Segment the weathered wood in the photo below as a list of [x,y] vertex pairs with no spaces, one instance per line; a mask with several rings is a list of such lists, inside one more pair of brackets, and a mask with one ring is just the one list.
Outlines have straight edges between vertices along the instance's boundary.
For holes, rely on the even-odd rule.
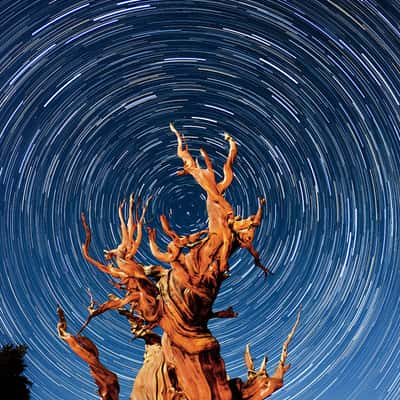
[[101,400],[118,400],[119,396],[119,385],[117,375],[110,371],[100,362],[98,349],[92,341],[86,337],[78,335],[72,335],[67,332],[67,323],[62,309],[59,306],[57,312],[58,312],[59,320],[57,327],[59,337],[64,340],[75,353],[84,361],[88,364],[91,373],[96,383]]
[[[253,246],[255,230],[260,224],[265,200],[260,198],[257,213],[245,218],[234,215],[233,207],[224,197],[225,192],[234,179],[233,164],[237,154],[237,145],[230,135],[224,134],[230,148],[223,170],[223,179],[217,183],[211,160],[205,150],[199,150],[207,167],[201,168],[198,161],[193,158],[181,135],[171,123],[170,128],[177,138],[177,155],[183,162],[183,169],[179,174],[192,176],[207,194],[208,229],[184,237],[174,231],[165,215],[160,216],[162,230],[171,239],[165,252],[157,246],[155,229],[148,227],[148,238],[151,252],[160,263],[169,264],[169,268],[160,266],[145,266],[135,260],[135,256],[141,243],[143,224],[148,202],[144,206],[139,219],[139,206],[135,204],[133,194],[130,198],[126,224],[123,215],[124,202],[118,208],[122,242],[114,249],[105,252],[105,257],[111,264],[103,264],[90,256],[89,251],[91,232],[82,213],[82,221],[86,234],[86,240],[82,247],[84,258],[97,268],[114,279],[113,285],[125,293],[121,298],[110,295],[109,301],[97,306],[92,298],[89,310],[89,317],[77,335],[67,335],[65,329],[59,327],[59,334],[81,358],[88,362],[100,391],[103,399],[116,400],[118,383],[114,374],[106,370],[95,357],[89,360],[83,348],[81,332],[93,317],[111,309],[117,310],[128,318],[132,333],[145,341],[144,363],[136,378],[130,400],[262,400],[283,386],[283,377],[290,366],[285,366],[288,346],[298,323],[299,316],[283,348],[280,362],[273,376],[269,377],[266,370],[266,358],[259,370],[255,371],[249,348],[245,351],[245,362],[248,369],[248,381],[242,382],[239,378],[229,380],[217,339],[208,330],[208,321],[212,318],[233,318],[238,315],[231,307],[226,310],[214,311],[213,305],[223,280],[229,276],[229,257],[236,249],[245,248],[252,254],[255,264],[267,274],[271,272],[261,263],[259,254]],[[158,325],[163,331],[162,338],[151,330]]]

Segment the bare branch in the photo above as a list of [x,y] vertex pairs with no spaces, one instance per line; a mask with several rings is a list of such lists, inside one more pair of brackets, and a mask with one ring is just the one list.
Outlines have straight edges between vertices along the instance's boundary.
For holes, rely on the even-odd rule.
[[111,264],[105,265],[96,260],[89,255],[89,248],[91,240],[91,232],[89,227],[86,222],[86,219],[84,213],[82,213],[81,216],[82,223],[85,230],[86,236],[85,242],[82,246],[82,251],[85,259],[90,263],[99,269],[99,270],[108,274],[115,278],[121,277],[121,273],[115,268]]
[[118,208],[118,213],[120,221],[121,237],[121,243],[119,247],[120,252],[121,251],[126,251],[126,250],[128,246],[129,238],[127,226],[126,226],[124,218],[123,211],[125,203],[124,199],[120,204]]
[[265,356],[264,355],[263,360],[258,371],[258,374],[263,374],[267,376],[268,376],[266,367],[267,365],[268,359],[269,358]]
[[176,135],[178,143],[177,153],[178,157],[182,159],[184,163],[183,174],[185,174],[190,173],[189,169],[195,168],[195,162],[189,151],[187,145],[184,150],[183,147],[182,139],[181,135],[174,126],[172,122],[169,124],[171,131]]
[[297,315],[297,317],[292,329],[283,345],[279,364],[273,376],[273,377],[278,378],[283,378],[283,375],[287,372],[290,367],[290,364],[289,364],[285,366],[286,358],[287,360],[288,351],[288,347],[294,335],[300,320],[302,305],[300,305]]
[[224,166],[223,173],[224,171],[224,177],[222,181],[217,184],[217,188],[219,193],[223,194],[232,182],[234,176],[233,171],[233,164],[236,158],[237,154],[237,144],[229,134],[225,133],[224,137],[229,143],[230,147],[228,156]]
[[202,156],[205,162],[206,167],[212,176],[212,177],[215,182],[215,175],[213,167],[211,160],[208,155],[208,154],[205,149],[201,148],[200,149],[200,153]]
[[260,225],[262,216],[262,212],[265,201],[264,197],[259,197],[259,206],[256,214],[249,217],[245,219],[240,219],[238,216],[230,220],[231,228],[235,235],[237,245],[242,248],[246,248],[250,253],[253,256],[256,266],[263,270],[266,276],[269,274],[273,274],[269,269],[262,264],[260,260],[260,256],[258,252],[254,247],[253,243],[255,231],[255,228]]
[[249,378],[255,374],[255,370],[253,358],[252,358],[250,350],[250,346],[251,345],[247,344],[245,350],[244,357],[246,366],[248,370],[248,376]]
[[163,213],[161,216],[160,214],[160,220],[163,230],[166,234],[168,236],[172,239],[175,240],[179,240],[179,236],[170,226],[169,222],[167,218]]
[[191,174],[196,181],[207,193],[209,197],[216,201],[220,200],[221,196],[217,188],[214,172],[211,168],[211,163],[209,159],[204,150],[203,151],[203,157],[205,154],[205,159],[207,167],[206,169],[201,168],[195,161],[186,146],[185,151],[182,146],[182,140],[181,135],[175,128],[171,122],[170,124],[170,128],[172,132],[174,132],[177,138],[178,142],[177,154],[179,158],[181,158],[184,164],[183,171],[180,175],[185,174]]
[[84,361],[88,364],[91,373],[98,387],[98,392],[102,400],[118,400],[119,396],[119,384],[117,375],[107,369],[99,360],[99,352],[95,344],[85,336],[73,335],[67,332],[67,324],[63,310],[59,306],[57,310],[59,320],[57,327],[59,337],[64,340],[75,353]]
[[219,311],[215,312],[212,312],[210,318],[236,318],[238,315],[238,313],[234,311],[232,307],[231,306],[224,310]]
[[[133,259],[140,245],[142,238],[142,231],[145,213],[146,213],[151,196],[150,196],[142,210],[142,214],[140,220],[138,215],[139,199],[138,199],[135,212],[135,219],[134,217],[133,210],[135,207],[134,196],[132,193],[130,196],[128,210],[128,221],[126,225],[124,218],[123,211],[125,201],[121,202],[118,208],[118,212],[120,221],[121,237],[121,243],[114,249],[104,251],[106,259],[111,259],[114,257],[127,260]],[[136,231],[136,239],[133,238]]]
[[254,370],[254,365],[252,361],[248,347],[246,347],[245,358],[248,369],[248,381],[243,384],[240,388],[240,391],[242,400],[262,400],[268,397],[283,386],[283,379],[291,364],[285,365],[287,356],[288,346],[294,335],[296,329],[299,322],[301,310],[301,305],[297,317],[292,329],[283,345],[280,361],[273,376],[269,377],[266,368],[267,358],[264,358],[260,367],[256,373]]
[[[136,225],[134,221],[133,211],[134,205],[134,195],[135,194],[131,193],[129,201],[128,220],[127,226],[128,232],[128,241],[131,242],[133,241],[133,237],[134,233],[136,230]],[[137,215],[136,217],[136,223],[138,220]]]
[[261,197],[259,199],[259,206],[256,214],[254,215],[253,220],[253,226],[257,226],[260,225],[262,217],[263,211],[263,207],[266,201],[265,202],[265,198]]
[[140,219],[137,221],[136,230],[136,238],[133,242],[131,241],[130,245],[130,249],[127,254],[126,257],[128,259],[132,259],[136,253],[140,245],[142,238],[142,232],[144,219],[151,197],[149,197],[145,204],[145,205],[142,210],[142,214]]
[[151,252],[156,259],[161,262],[165,263],[169,263],[172,259],[172,255],[168,252],[162,252],[159,248],[156,242],[156,230],[153,228],[148,227],[147,229],[148,233],[149,244]]
[[274,274],[266,267],[262,264],[260,260],[260,256],[257,250],[254,248],[252,242],[250,245],[246,247],[252,256],[253,256],[254,260],[256,266],[263,270],[265,276],[272,275]]
[[131,304],[138,301],[140,297],[139,292],[132,292],[134,293],[129,293],[124,297],[119,299],[116,295],[109,294],[109,300],[103,303],[95,309],[92,304],[89,307],[89,316],[88,318],[79,331],[78,334],[79,336],[82,332],[88,325],[93,318],[111,309],[116,310],[128,304]]

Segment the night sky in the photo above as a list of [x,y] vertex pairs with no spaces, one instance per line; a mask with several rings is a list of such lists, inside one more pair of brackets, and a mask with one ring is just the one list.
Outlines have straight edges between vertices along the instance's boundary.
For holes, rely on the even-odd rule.
[[[185,136],[194,155],[202,145],[209,153],[220,177],[228,148],[222,134],[227,130],[238,142],[239,152],[235,167],[236,179],[226,194],[237,213],[246,216],[257,210],[257,196],[267,198],[266,212],[255,242],[264,264],[275,273],[266,279],[246,251],[239,251],[230,259],[231,277],[224,282],[215,309],[231,306],[239,313],[238,319],[212,321],[211,330],[220,341],[229,376],[246,376],[243,354],[246,343],[250,343],[257,367],[266,353],[269,357],[269,372],[274,372],[283,343],[293,324],[300,303],[303,307],[301,322],[290,347],[288,361],[292,364],[283,389],[271,396],[276,400],[400,399],[400,276],[399,271],[400,167],[400,18],[398,1],[293,0],[99,1],[0,1],[0,341],[28,344],[27,375],[33,381],[32,400],[64,400],[97,399],[96,388],[86,365],[56,336],[57,303],[64,308],[71,332],[76,332],[87,317],[88,287],[97,301],[105,301],[108,293],[119,294],[108,282],[109,278],[85,262],[79,248],[85,236],[79,218],[83,210],[93,231],[92,252],[100,260],[104,249],[114,248],[119,240],[117,205],[132,192],[144,198],[153,195],[145,223],[157,228],[160,246],[167,241],[160,231],[159,214],[166,214],[179,234],[206,228],[205,195],[190,176],[175,176],[182,163],[176,156],[176,139],[167,126],[171,120]],[[84,333],[98,345],[103,363],[119,375],[122,399],[128,399],[134,377],[142,363],[144,343],[132,339],[126,319],[111,311],[93,320]],[[145,264],[155,263],[145,236],[137,258]]]

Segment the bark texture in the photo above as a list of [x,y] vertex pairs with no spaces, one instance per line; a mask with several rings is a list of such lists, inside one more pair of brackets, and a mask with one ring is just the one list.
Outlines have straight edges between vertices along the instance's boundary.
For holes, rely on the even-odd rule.
[[[217,339],[208,330],[208,321],[212,318],[233,318],[237,315],[230,306],[227,310],[213,311],[213,305],[223,280],[229,277],[229,257],[235,251],[241,248],[247,249],[253,257],[255,263],[266,275],[271,272],[261,263],[259,254],[253,246],[255,230],[260,224],[265,200],[260,198],[258,211],[245,219],[234,214],[232,206],[226,201],[224,193],[234,179],[233,166],[237,153],[237,145],[229,135],[224,134],[230,148],[223,170],[224,174],[221,181],[217,183],[212,163],[205,150],[199,149],[205,164],[205,169],[192,156],[180,135],[171,122],[170,129],[177,137],[177,156],[183,161],[183,168],[178,174],[191,175],[207,194],[208,229],[186,236],[180,235],[172,229],[165,215],[160,215],[161,227],[170,240],[165,252],[158,247],[155,230],[148,227],[148,235],[151,252],[160,263],[170,266],[152,265],[146,266],[137,261],[135,257],[142,240],[144,218],[149,200],[141,207],[132,194],[129,201],[127,222],[124,218],[124,202],[118,208],[122,241],[117,248],[105,252],[106,264],[91,257],[89,251],[91,232],[82,213],[82,221],[86,234],[86,239],[82,247],[84,258],[90,263],[113,279],[113,285],[122,291],[122,297],[110,295],[108,300],[100,305],[91,298],[88,319],[76,336],[67,333],[65,318],[60,308],[58,330],[59,334],[77,355],[87,362],[94,377],[102,400],[118,400],[118,378],[100,363],[96,345],[80,334],[92,318],[108,310],[116,310],[128,319],[133,335],[146,341],[143,365],[136,378],[130,399],[135,400],[232,400],[253,400],[264,399],[283,386],[283,378],[290,365],[285,365],[288,347],[299,320],[299,315],[283,347],[280,361],[272,377],[267,374],[265,358],[259,370],[255,370],[248,345],[245,351],[245,361],[248,371],[248,379],[244,382],[238,378],[229,380]],[[161,327],[163,331],[162,337],[153,332],[155,326]]]

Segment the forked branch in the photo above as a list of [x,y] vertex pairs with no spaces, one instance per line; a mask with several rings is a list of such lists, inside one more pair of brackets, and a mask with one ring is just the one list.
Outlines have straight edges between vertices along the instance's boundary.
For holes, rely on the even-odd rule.
[[245,219],[240,219],[240,217],[237,217],[230,221],[231,228],[234,234],[235,240],[235,245],[241,248],[246,248],[253,257],[256,266],[263,270],[265,275],[272,274],[270,270],[261,263],[259,252],[255,249],[253,243],[255,232],[256,227],[260,225],[262,217],[265,200],[262,196],[259,199],[259,206],[256,214],[249,217]]
[[104,313],[109,310],[118,310],[125,306],[129,304],[133,307],[136,302],[141,298],[139,292],[128,293],[124,298],[120,298],[112,294],[108,294],[109,300],[101,304],[96,308],[92,299],[89,307],[88,308],[89,312],[89,316],[79,331],[78,335],[82,333],[82,332],[87,326],[93,318]]
[[220,200],[221,196],[233,180],[233,172],[232,168],[237,152],[236,142],[226,133],[225,138],[229,141],[230,149],[228,157],[224,167],[224,178],[218,185],[216,182],[215,175],[211,161],[208,155],[204,149],[201,149],[200,152],[206,164],[206,168],[201,168],[198,162],[195,161],[189,151],[188,146],[183,147],[182,137],[171,121],[170,126],[171,131],[176,135],[178,144],[177,151],[178,157],[181,158],[184,164],[183,169],[179,174],[180,175],[190,174],[202,188],[206,191],[209,198],[215,201]]
[[[105,256],[108,260],[114,257],[118,259],[131,260],[135,255],[140,245],[142,238],[144,218],[151,198],[150,196],[143,207],[141,216],[139,219],[139,206],[140,200],[138,200],[135,211],[134,212],[135,205],[134,196],[132,193],[130,196],[128,210],[128,220],[126,224],[123,213],[125,202],[121,202],[118,208],[118,213],[120,222],[121,238],[121,242],[115,249],[109,250],[105,250]],[[135,232],[136,234],[136,238],[134,238]]]
[[[111,264],[105,265],[96,260],[89,255],[89,247],[91,240],[91,231],[82,212],[82,221],[86,235],[86,240],[82,247],[85,259],[102,271],[110,275],[118,281],[112,283],[114,287],[125,291],[125,295],[121,298],[110,294],[108,300],[95,309],[93,300],[89,309],[89,315],[80,332],[88,325],[92,318],[112,309],[119,309],[129,304],[134,307],[144,316],[154,323],[158,321],[161,311],[159,296],[159,291],[155,284],[148,276],[159,273],[161,267],[151,266],[145,270],[144,266],[134,260],[133,256],[136,252],[142,239],[142,227],[149,200],[148,200],[143,208],[141,217],[139,218],[138,205],[135,210],[136,218],[133,217],[134,211],[134,205],[133,194],[130,198],[128,221],[126,225],[123,214],[123,210],[124,202],[121,203],[118,208],[121,228],[121,243],[117,248],[106,253],[106,258],[111,259],[115,257],[117,262],[118,269]],[[136,230],[136,239],[132,238]]]
[[172,239],[167,246],[167,252],[162,252],[156,242],[156,232],[154,228],[148,227],[148,236],[150,249],[154,257],[161,262],[166,263],[171,263],[179,259],[182,253],[182,249],[186,247],[191,248],[200,242],[208,232],[208,230],[202,230],[193,234],[182,236],[179,235],[171,228],[167,218],[165,215],[161,215],[160,218],[161,224],[164,232]]
[[283,381],[285,373],[289,370],[290,364],[285,365],[288,353],[288,347],[294,335],[300,319],[301,309],[300,305],[296,320],[289,334],[282,347],[282,351],[279,363],[274,373],[271,377],[268,374],[266,366],[267,366],[267,359],[265,356],[258,371],[255,371],[254,367],[254,363],[250,353],[249,345],[246,346],[245,355],[245,361],[248,371],[248,380],[240,388],[243,400],[262,400],[268,397],[283,386]]

